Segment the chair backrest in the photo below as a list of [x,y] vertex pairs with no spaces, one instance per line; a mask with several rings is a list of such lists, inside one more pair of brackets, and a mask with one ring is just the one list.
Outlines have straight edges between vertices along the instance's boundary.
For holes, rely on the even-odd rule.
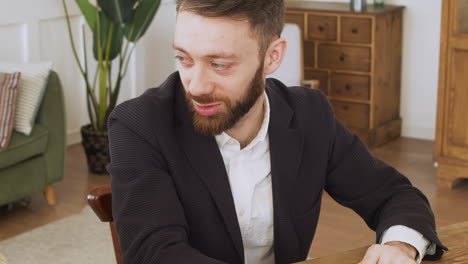
[[301,31],[298,25],[294,24],[286,24],[281,35],[287,42],[287,50],[284,56],[283,61],[280,67],[272,74],[268,76],[275,78],[281,81],[288,86],[300,86],[303,79],[303,52]]
[[112,215],[112,195],[110,185],[101,186],[91,190],[87,197],[88,203],[93,210],[102,222],[109,222],[110,226],[116,259],[118,264],[123,264],[120,246],[115,226]]

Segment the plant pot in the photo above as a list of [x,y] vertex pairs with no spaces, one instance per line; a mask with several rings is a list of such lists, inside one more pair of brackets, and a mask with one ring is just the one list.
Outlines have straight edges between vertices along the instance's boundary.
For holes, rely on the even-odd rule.
[[106,167],[110,160],[109,149],[108,132],[95,131],[91,125],[86,125],[81,127],[82,143],[86,155],[88,166],[89,171],[93,173],[100,174],[108,174]]

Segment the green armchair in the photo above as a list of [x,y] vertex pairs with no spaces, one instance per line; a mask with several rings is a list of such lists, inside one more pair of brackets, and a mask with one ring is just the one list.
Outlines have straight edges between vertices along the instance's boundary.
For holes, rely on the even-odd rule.
[[51,71],[45,92],[43,101],[40,107],[34,127],[30,136],[26,136],[14,131],[8,149],[0,152],[0,205],[6,204],[26,197],[34,193],[44,192],[46,200],[50,205],[54,205],[56,201],[52,184],[62,180],[64,176],[64,166],[66,150],[65,119],[65,111],[62,86],[56,72]]

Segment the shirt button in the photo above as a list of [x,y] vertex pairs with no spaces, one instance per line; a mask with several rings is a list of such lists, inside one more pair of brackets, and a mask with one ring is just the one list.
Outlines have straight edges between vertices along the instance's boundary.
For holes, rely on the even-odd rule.
[[245,214],[245,212],[243,210],[239,212],[239,216],[244,216]]

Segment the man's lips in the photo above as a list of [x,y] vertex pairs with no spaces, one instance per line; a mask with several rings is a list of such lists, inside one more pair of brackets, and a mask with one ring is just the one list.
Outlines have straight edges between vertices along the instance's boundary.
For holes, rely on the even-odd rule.
[[194,107],[195,109],[200,115],[205,116],[211,116],[217,113],[221,107],[221,104],[203,105],[198,104],[194,102]]

